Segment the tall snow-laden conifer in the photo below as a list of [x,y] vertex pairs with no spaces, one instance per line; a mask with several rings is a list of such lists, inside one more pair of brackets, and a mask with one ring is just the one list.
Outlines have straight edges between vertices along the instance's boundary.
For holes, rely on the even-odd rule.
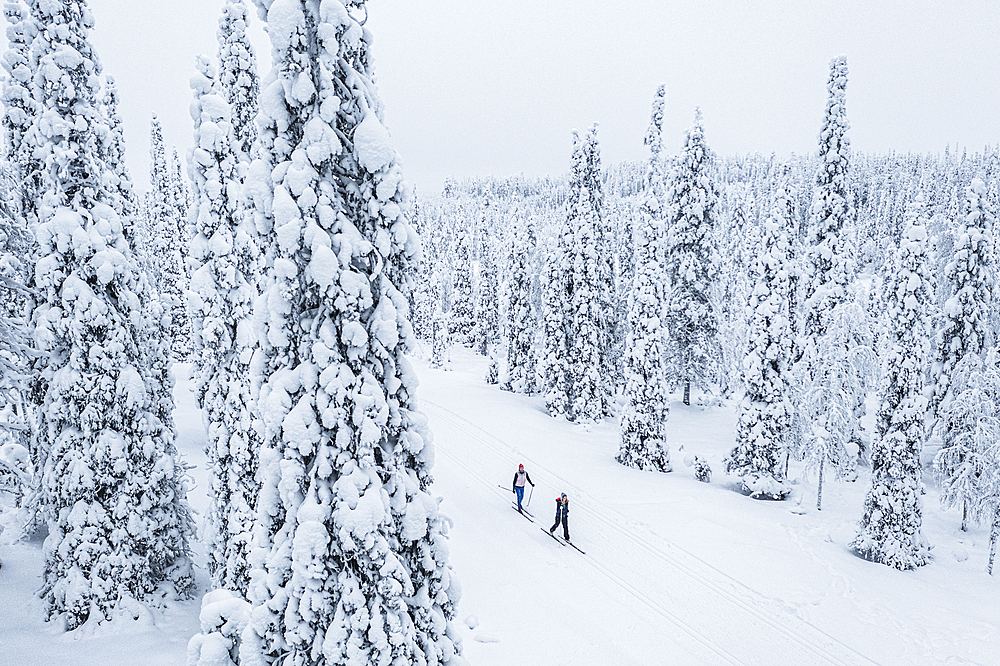
[[185,249],[182,232],[186,224],[176,203],[176,188],[175,179],[166,157],[161,125],[154,115],[151,124],[150,224],[150,247],[148,252],[153,278],[166,316],[169,316],[168,337],[173,358],[185,358],[190,347],[188,318],[185,298],[186,284],[184,263]]
[[595,265],[594,276],[597,287],[594,301],[597,309],[595,317],[598,335],[599,368],[603,383],[601,390],[602,415],[610,415],[612,398],[619,378],[623,377],[620,362],[624,344],[616,338],[615,331],[618,324],[617,318],[614,249],[614,230],[610,214],[605,205],[600,147],[598,139],[598,124],[594,123],[587,133],[584,145],[584,156],[586,166],[584,184],[594,213]]
[[452,284],[449,315],[450,333],[455,335],[459,344],[469,344],[474,338],[473,332],[476,325],[476,316],[472,244],[473,235],[467,219],[460,218],[452,244],[452,248],[449,254]]
[[15,183],[13,215],[23,219],[25,224],[33,224],[36,220],[36,209],[41,190],[40,175],[41,166],[34,154],[36,139],[31,130],[38,111],[38,103],[34,96],[35,89],[33,83],[35,62],[32,55],[32,44],[37,31],[35,20],[22,0],[8,0],[4,5],[4,12],[8,25],[6,31],[9,46],[3,57],[3,67],[6,73],[2,90],[3,113],[2,125],[5,137],[5,156]]
[[625,396],[627,401],[622,414],[620,432],[621,442],[617,460],[625,466],[667,472],[672,470],[665,434],[665,428],[669,412],[669,396],[666,383],[663,348],[665,335],[662,327],[664,310],[663,275],[659,246],[665,211],[664,173],[662,157],[662,127],[665,87],[661,84],[654,99],[651,121],[645,140],[651,154],[647,169],[645,191],[643,195],[640,217],[634,224],[633,235],[635,273],[629,298],[628,322],[629,328],[625,351],[626,377]]
[[264,425],[249,595],[254,610],[240,649],[243,664],[461,664],[457,635],[451,624],[459,591],[447,560],[446,521],[430,493],[432,446],[424,417],[415,408],[416,379],[403,351],[413,340],[405,295],[419,259],[419,242],[404,215],[408,193],[389,135],[380,120],[381,108],[372,79],[369,33],[349,12],[365,10],[363,0],[353,0],[346,6],[337,0],[255,0],[271,40],[274,67],[262,83],[259,152],[248,173],[247,188],[266,259],[266,274],[255,310],[261,348],[253,370],[260,387],[257,404]]
[[220,46],[218,80],[223,95],[231,109],[233,132],[236,143],[235,149],[245,158],[249,156],[257,134],[255,119],[258,111],[259,83],[255,54],[246,34],[248,23],[248,11],[244,0],[226,0],[219,23],[218,38]]
[[[811,209],[802,306],[802,334],[796,354],[801,356],[797,370],[808,391],[814,391],[822,384],[824,375],[829,369],[830,357],[824,358],[820,349],[830,344],[823,339],[832,323],[833,313],[850,300],[848,289],[853,277],[852,248],[848,237],[855,215],[849,191],[849,175],[850,157],[846,108],[847,62],[845,56],[838,56],[831,61],[827,87],[828,97],[819,143],[820,166],[816,176]],[[843,466],[838,472],[850,477],[855,474],[856,458],[847,455],[846,450],[819,457]],[[862,402],[852,407],[853,419],[840,425],[850,425],[850,431],[844,444],[857,437],[859,409],[863,404],[863,393],[854,392],[855,398]],[[809,439],[827,449],[841,441],[839,434],[832,437],[828,436]],[[845,340],[851,339],[843,354],[838,353],[833,358],[844,358],[856,349],[852,336],[841,337]],[[806,414],[811,419],[827,420],[828,414]],[[860,388],[865,382],[847,382]],[[846,370],[851,364],[839,366]]]
[[791,491],[785,479],[784,460],[792,427],[791,381],[789,363],[792,345],[789,303],[791,265],[791,245],[788,237],[790,205],[784,187],[778,187],[770,213],[764,223],[754,271],[755,283],[750,293],[747,307],[750,317],[748,328],[748,348],[742,365],[746,391],[738,413],[735,447],[725,462],[726,471],[741,479],[743,490],[755,498],[782,499]]
[[196,396],[208,426],[207,456],[212,477],[211,506],[207,533],[209,567],[215,587],[246,594],[248,582],[247,560],[257,488],[254,479],[259,442],[254,429],[253,402],[250,380],[250,362],[255,344],[252,321],[258,251],[255,228],[245,220],[239,203],[241,155],[230,106],[212,65],[204,58],[197,59],[198,74],[192,78],[195,145],[188,158],[195,197],[192,215],[196,233],[188,253],[193,273],[188,296],[194,346]]
[[726,196],[728,212],[727,219],[716,227],[717,245],[723,258],[720,262],[719,272],[711,291],[712,305],[717,315],[718,324],[719,362],[716,374],[721,396],[740,395],[744,387],[742,373],[742,363],[747,351],[747,303],[754,279],[747,267],[752,266],[759,243],[758,223],[754,216],[754,197],[745,183],[734,183],[727,189]]
[[849,194],[849,140],[846,133],[849,128],[846,111],[847,62],[844,55],[831,60],[827,87],[828,97],[823,124],[819,138],[819,153],[820,167],[817,173],[810,217],[807,277],[804,298],[804,333],[808,341],[807,345],[815,346],[826,329],[824,317],[835,308],[848,300],[847,287],[851,280],[853,268],[851,264],[847,233],[853,221],[854,211]]
[[926,220],[923,213],[924,200],[918,195],[908,214],[908,225],[899,246],[894,270],[885,283],[883,301],[887,310],[888,326],[885,354],[885,377],[876,428],[877,434],[872,450],[872,486],[866,498],[859,534],[853,543],[855,550],[868,559],[902,570],[911,569],[927,563],[929,552],[921,531],[922,517],[922,489],[920,455],[924,432],[924,416],[928,400],[923,394],[923,373],[929,349],[929,315],[933,306],[934,296],[928,262]]
[[476,327],[474,333],[478,354],[489,357],[491,346],[499,340],[501,327],[500,318],[500,296],[501,282],[498,273],[499,268],[496,255],[498,249],[484,229],[480,234],[478,245],[478,273],[475,294]]
[[572,286],[570,245],[572,237],[565,222],[562,222],[557,238],[550,238],[542,280],[543,308],[544,312],[543,331],[543,391],[548,412],[553,417],[566,417],[570,415],[571,404],[567,330],[569,319],[569,304]]
[[571,403],[570,418],[575,421],[599,421],[609,409],[610,397],[606,358],[609,350],[610,269],[606,235],[602,218],[602,202],[599,149],[596,123],[582,141],[574,132],[574,162],[567,224],[573,234],[570,315],[567,343],[570,363],[569,374]]
[[669,372],[674,383],[684,385],[684,404],[690,404],[690,385],[704,388],[714,375],[710,364],[717,358],[717,320],[709,299],[711,284],[717,273],[717,262],[713,231],[714,209],[718,199],[717,189],[708,170],[712,155],[705,142],[700,110],[696,110],[695,125],[687,131],[683,150],[672,175],[672,187],[665,254],[666,272],[670,289],[667,311]]
[[[29,403],[25,398],[32,384],[27,368],[30,355],[25,314],[31,295],[23,288],[30,280],[33,267],[31,260],[36,253],[36,243],[30,229],[38,219],[36,211],[40,194],[40,164],[35,154],[36,135],[33,129],[38,109],[33,82],[34,70],[31,48],[37,29],[33,18],[22,1],[6,1],[4,11],[8,24],[6,31],[9,45],[2,62],[6,75],[3,81],[2,99],[3,107],[2,126],[5,139],[3,158],[0,162],[0,304],[0,409],[8,413],[7,420],[25,426],[34,421],[34,415],[28,413]],[[39,521],[37,494],[38,475],[30,474],[23,478],[30,487],[20,489],[18,501],[31,509],[27,519],[33,526]],[[44,444],[26,430],[13,434],[14,441],[28,448],[33,469],[40,469],[44,456]]]
[[821,509],[823,480],[829,465],[838,476],[854,480],[856,476],[856,460],[846,449],[857,428],[856,404],[867,394],[878,374],[874,350],[872,323],[868,314],[857,302],[847,302],[826,315],[826,331],[815,350],[815,362],[811,375],[799,377],[803,384],[800,408],[808,423],[801,453],[808,467],[818,470],[817,509]]
[[[117,87],[113,77],[107,75],[103,100],[104,114],[108,123],[108,131],[104,139],[103,158],[109,169],[114,175],[116,185],[123,208],[121,214],[131,219],[135,215],[137,203],[132,181],[126,164],[123,122],[119,113]],[[130,246],[134,248],[134,254],[138,255],[137,244],[138,240],[134,223],[129,225],[126,231]]]
[[994,302],[995,276],[995,260],[992,254],[995,213],[988,199],[985,183],[976,177],[967,188],[963,212],[956,236],[954,252],[945,269],[945,278],[950,296],[944,305],[944,323],[937,336],[935,359],[930,372],[931,408],[936,414],[951,397],[952,373],[963,357],[970,353],[982,356],[991,336],[987,321]]
[[[179,222],[179,236],[182,258],[185,256],[184,251],[188,243],[195,233],[190,224],[191,194],[186,181],[176,147],[173,147],[170,165],[170,197],[176,212],[176,218]],[[181,288],[182,293],[186,290],[188,273],[186,261],[182,260],[181,265]],[[185,319],[185,329],[189,337],[189,325]]]
[[40,292],[32,318],[34,343],[46,354],[36,361],[38,406],[43,418],[40,434],[50,446],[43,473],[43,500],[49,520],[42,591],[50,617],[63,617],[65,627],[72,630],[89,619],[101,621],[128,599],[142,599],[168,578],[183,592],[192,584],[187,544],[192,524],[183,496],[182,471],[173,444],[174,433],[150,407],[150,389],[144,380],[139,338],[142,324],[143,275],[135,263],[124,230],[132,221],[121,217],[120,195],[102,155],[101,137],[109,128],[97,105],[100,64],[87,38],[94,19],[83,0],[32,0],[29,8],[40,29],[34,45],[38,66],[34,83],[40,105],[38,155],[44,166],[37,232],[40,254],[35,267],[35,286]]
[[143,360],[140,367],[149,391],[150,409],[168,429],[175,432],[173,391],[174,383],[171,367],[168,333],[163,326],[164,309],[152,278],[148,273],[149,259],[148,239],[141,227],[143,223],[139,216],[141,208],[138,204],[130,174],[126,165],[123,125],[118,109],[117,87],[112,77],[107,75],[103,101],[103,112],[108,124],[108,130],[104,135],[102,157],[119,195],[115,200],[120,207],[119,214],[132,222],[124,226],[123,233],[132,251],[134,260],[145,275],[143,282],[144,292],[141,297],[143,310],[139,349]]
[[507,383],[505,387],[516,393],[530,394],[535,392],[535,358],[533,348],[535,325],[530,299],[531,284],[530,263],[535,251],[536,240],[534,224],[530,219],[522,222],[518,229],[511,259],[509,293],[507,339]]
[[[997,449],[1000,438],[1000,373],[996,351],[990,350],[985,359],[974,353],[965,354],[957,363],[952,373],[951,386],[955,396],[941,407],[942,414],[938,426],[945,443],[935,456],[934,470],[941,487],[941,504],[947,508],[961,506],[961,530],[967,530],[969,519],[977,520],[982,517],[983,503],[992,504],[1000,500],[1000,470],[997,466]],[[995,517],[991,508],[986,514],[991,518]]]

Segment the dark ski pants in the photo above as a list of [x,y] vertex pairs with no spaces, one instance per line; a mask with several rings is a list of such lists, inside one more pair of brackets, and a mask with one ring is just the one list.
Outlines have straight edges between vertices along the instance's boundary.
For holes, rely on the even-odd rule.
[[517,498],[517,507],[519,511],[521,510],[522,506],[521,507],[524,494],[524,486],[515,486],[514,488]]
[[569,541],[570,540],[568,524],[568,516],[558,516],[555,523],[550,529],[550,533],[553,532],[559,526],[560,522],[562,523],[564,536],[565,540]]

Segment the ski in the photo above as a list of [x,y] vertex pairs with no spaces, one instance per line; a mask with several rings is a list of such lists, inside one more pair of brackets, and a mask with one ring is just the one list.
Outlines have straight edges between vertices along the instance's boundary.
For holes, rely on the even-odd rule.
[[585,551],[584,551],[571,541],[567,541],[544,529],[545,528],[539,528],[563,546],[568,545],[575,549],[582,554],[586,555]]
[[527,510],[523,509],[519,512],[517,510],[516,504],[512,504],[511,507],[514,511],[519,513],[531,522],[534,522],[534,518],[532,514],[530,514]]
[[552,538],[558,543],[564,546],[567,545],[566,542],[560,539],[550,532],[543,527],[542,526],[541,531],[546,534]]

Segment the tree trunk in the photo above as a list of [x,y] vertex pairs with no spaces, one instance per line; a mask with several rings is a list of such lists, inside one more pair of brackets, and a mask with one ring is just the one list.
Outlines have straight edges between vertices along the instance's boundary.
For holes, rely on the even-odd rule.
[[992,576],[993,566],[995,557],[998,535],[1000,532],[1000,504],[998,504],[995,510],[990,537],[990,546],[988,566],[988,574]]
[[690,380],[685,380],[684,387],[683,404],[690,407]]
[[968,501],[963,499],[963,505],[961,528],[959,528],[963,531],[967,531],[968,519]]
[[818,481],[817,500],[817,510],[820,511],[821,509],[822,494],[823,480],[825,457],[825,452],[821,457],[819,469]]

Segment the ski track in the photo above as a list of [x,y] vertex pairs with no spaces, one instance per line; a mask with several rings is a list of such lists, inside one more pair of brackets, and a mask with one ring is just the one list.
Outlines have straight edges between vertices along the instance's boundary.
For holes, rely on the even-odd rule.
[[[691,629],[679,618],[658,604],[629,583],[606,568],[593,561],[588,563],[653,611],[676,626],[700,645],[702,651],[708,650],[725,663],[739,665],[743,663],[734,656],[720,650],[701,634]],[[484,476],[467,464],[463,460],[442,448],[438,442],[435,450],[484,486],[489,487],[495,485],[492,480]],[[445,417],[452,427],[489,446],[486,441],[459,423]],[[556,540],[560,547],[560,552],[570,553],[571,547]],[[432,405],[438,409],[445,409],[422,398],[421,402],[422,406]],[[574,550],[572,555],[579,558],[589,558]],[[497,495],[507,495],[504,491],[498,488]],[[566,662],[567,665],[575,662],[571,660]],[[538,464],[537,469],[545,469]],[[549,539],[545,539],[547,545]]]
[[[604,534],[611,529],[617,536],[588,543],[587,555],[574,554],[646,607],[675,626],[724,663],[769,666],[776,663],[801,664],[878,664],[791,612],[779,602],[766,598],[687,551],[640,526],[610,507],[589,500],[588,493],[474,423],[437,403],[421,398],[421,405],[438,420],[463,433],[497,458],[496,465],[507,465],[511,455],[516,454],[572,491],[576,498],[571,516],[571,531],[599,522]],[[487,487],[495,488],[508,499],[496,482],[440,446],[440,441],[435,449]],[[636,550],[644,551],[666,566],[659,571],[642,558],[633,558]],[[763,607],[776,618],[760,612]]]

